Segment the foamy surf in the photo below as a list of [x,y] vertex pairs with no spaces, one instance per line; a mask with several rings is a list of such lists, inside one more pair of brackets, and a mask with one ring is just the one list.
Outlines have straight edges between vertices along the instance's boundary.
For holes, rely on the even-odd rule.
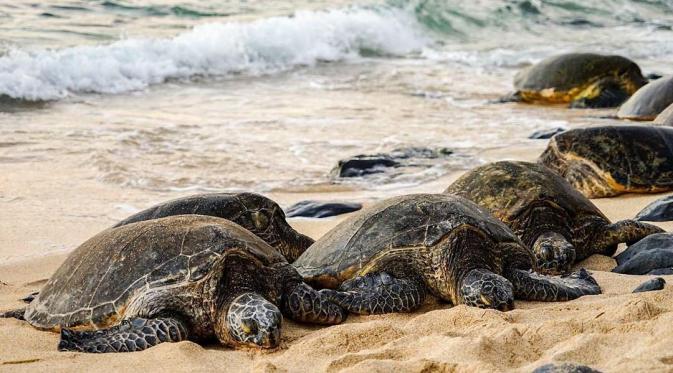
[[339,10],[298,12],[290,17],[274,17],[246,23],[215,23],[200,25],[189,31],[168,39],[130,39],[99,46],[81,46],[55,50],[27,51],[13,48],[0,58],[0,95],[22,100],[43,101],[60,99],[74,94],[91,93],[115,94],[138,90],[173,79],[186,79],[202,76],[225,76],[233,74],[247,74],[256,75],[286,70],[299,66],[309,66],[321,62],[340,61],[366,55],[405,55],[422,49],[428,41],[420,32],[413,17],[403,11],[391,8],[369,9],[353,7]]

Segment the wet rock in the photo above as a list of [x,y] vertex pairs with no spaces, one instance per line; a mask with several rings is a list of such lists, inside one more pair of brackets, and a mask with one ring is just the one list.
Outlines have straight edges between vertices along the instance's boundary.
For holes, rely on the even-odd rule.
[[664,279],[660,277],[656,277],[658,278],[651,279],[647,281],[646,281],[634,289],[633,293],[644,292],[652,291],[661,290],[664,288],[665,284],[666,283]]
[[332,201],[314,201],[308,200],[299,202],[289,207],[285,211],[286,217],[300,217],[323,218],[353,212],[361,209],[363,204],[355,203]]
[[538,130],[532,133],[528,138],[531,139],[548,139],[559,133],[565,132],[567,129],[561,127],[557,127],[557,128],[550,129],[546,129]]
[[582,365],[572,363],[552,364],[554,363],[541,366],[535,369],[532,373],[601,373],[601,372],[590,367]]
[[391,168],[410,166],[414,166],[413,159],[432,159],[449,156],[454,152],[446,148],[439,148],[435,149],[419,147],[411,147],[409,148],[401,148],[395,149],[389,153],[382,153],[367,155],[357,155],[344,160],[340,160],[335,168],[331,172],[334,176],[342,178],[358,177],[385,172]]
[[673,267],[671,268],[661,268],[653,270],[647,273],[647,275],[673,275]]
[[612,270],[617,273],[641,275],[648,274],[661,274],[659,270],[667,269],[673,267],[673,234],[669,233],[660,233],[651,235],[630,246],[626,250],[615,257],[619,266]]
[[642,87],[621,106],[617,114],[618,118],[636,120],[653,120],[673,102],[673,76],[667,76],[653,81]]
[[636,220],[645,221],[655,221],[653,222],[669,221],[673,220],[673,196],[668,196],[657,200],[653,202],[648,205],[636,215]]
[[657,125],[666,126],[673,126],[673,104],[671,104],[663,111],[657,116],[653,122],[653,124]]

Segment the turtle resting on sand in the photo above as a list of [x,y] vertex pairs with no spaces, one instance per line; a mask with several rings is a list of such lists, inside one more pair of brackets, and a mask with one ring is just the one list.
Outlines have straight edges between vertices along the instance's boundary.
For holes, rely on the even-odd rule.
[[216,340],[227,346],[247,345],[269,348],[278,346],[283,313],[295,320],[324,324],[337,324],[345,318],[343,310],[307,285],[279,252],[240,226],[225,219],[198,215],[182,215],[129,224],[124,226],[105,230],[87,241],[73,251],[23,313],[12,311],[4,315],[24,319],[36,328],[61,332],[60,350],[91,352],[121,352],[142,350],[163,342]]
[[422,304],[428,293],[455,305],[460,304],[502,310],[512,310],[514,298],[541,301],[565,301],[585,295],[601,293],[600,287],[586,271],[582,270],[567,277],[548,277],[531,271],[536,269],[534,255],[514,234],[509,228],[473,202],[458,196],[443,194],[414,194],[387,199],[360,211],[342,222],[316,242],[293,264],[306,281],[315,286],[328,288],[320,292],[330,296],[332,300],[350,312],[361,314],[372,314],[412,311]]
[[649,121],[653,120],[673,102],[673,76],[669,76],[649,83],[641,88],[621,106],[617,114],[619,118],[632,120]]
[[562,273],[568,271],[573,263],[595,254],[613,256],[619,243],[625,242],[632,243],[652,234],[664,231],[658,227],[632,220],[625,220],[612,224],[606,216],[588,199],[576,190],[564,179],[554,173],[543,165],[526,162],[502,161],[485,165],[469,171],[453,183],[445,192],[462,196],[485,208],[511,228],[534,253],[537,261],[537,268],[548,273]]
[[673,128],[644,126],[604,126],[598,127],[575,129],[554,136],[550,141],[547,148],[540,157],[539,161],[567,180],[583,194],[589,198],[611,197],[624,193],[655,193],[673,190]]
[[533,103],[554,104],[568,104],[572,107],[585,107],[589,108],[608,107],[617,107],[647,82],[637,64],[630,60],[620,56],[585,53],[570,53],[550,57],[517,73],[514,79],[515,93],[511,94],[505,101],[517,101]]
[[291,263],[308,247],[314,242],[312,239],[295,231],[286,221],[284,212],[278,204],[272,200],[261,195],[253,193],[208,193],[190,196],[173,200],[156,205],[135,214],[117,223],[114,227],[122,226],[130,223],[175,215],[194,214],[214,216],[230,220],[240,225],[261,238],[270,245],[280,251]]

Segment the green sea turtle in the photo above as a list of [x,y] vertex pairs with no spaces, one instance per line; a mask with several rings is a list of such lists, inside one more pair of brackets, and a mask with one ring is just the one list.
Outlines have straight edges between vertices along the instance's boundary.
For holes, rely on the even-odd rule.
[[213,193],[199,194],[176,199],[152,206],[125,219],[115,225],[117,227],[135,222],[165,217],[174,215],[193,214],[215,216],[230,220],[242,226],[258,236],[281,252],[291,263],[308,247],[314,242],[312,239],[295,231],[286,221],[284,212],[278,204],[272,200],[259,194],[244,192],[242,193]]
[[510,227],[535,254],[538,268],[549,273],[566,272],[574,262],[588,257],[593,254],[613,255],[619,243],[625,242],[632,243],[652,234],[664,231],[658,227],[632,220],[624,220],[613,224],[592,202],[576,190],[564,179],[542,165],[528,162],[501,161],[482,166],[469,171],[453,183],[445,192],[462,196],[484,207]]
[[554,136],[538,161],[567,180],[583,194],[589,198],[597,198],[614,196],[624,193],[654,193],[673,190],[673,129],[665,127],[639,126],[603,126],[587,128],[575,129]]
[[668,126],[672,126],[673,128],[673,104],[671,104],[657,116],[654,120],[653,124],[658,125]]
[[653,120],[673,102],[673,75],[655,80],[642,87],[621,106],[617,114],[619,118],[624,119],[644,121],[649,121]]
[[573,299],[584,295],[600,293],[600,287],[586,271],[582,270],[565,277],[544,276],[531,271],[536,269],[534,255],[509,228],[473,202],[459,196],[443,194],[414,194],[387,199],[358,212],[327,233],[298,258],[293,264],[306,281],[315,286],[326,288],[320,291],[350,312],[365,314],[412,311],[423,303],[427,293],[452,303],[503,310],[512,309],[514,298],[543,301],[560,301]]
[[621,56],[586,53],[569,53],[550,57],[517,73],[514,79],[514,85],[516,92],[512,94],[509,100],[533,103],[560,104],[566,103],[573,107],[617,107],[647,82],[637,64],[630,60]]
[[345,316],[343,310],[307,285],[280,253],[259,238],[235,223],[221,218],[197,215],[180,215],[134,223],[106,230],[91,238],[72,252],[22,314],[15,311],[4,315],[22,318],[38,329],[61,331],[59,350],[91,352],[121,352],[142,350],[163,342],[216,340],[227,346],[248,345],[269,348],[278,346],[283,313],[295,320],[332,325],[341,322]]

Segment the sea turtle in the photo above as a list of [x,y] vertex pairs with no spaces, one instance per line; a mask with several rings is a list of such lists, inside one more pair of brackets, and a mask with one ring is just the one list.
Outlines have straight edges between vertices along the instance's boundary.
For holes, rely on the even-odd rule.
[[566,272],[575,260],[579,261],[593,254],[613,255],[619,243],[637,241],[651,234],[664,231],[656,226],[631,220],[626,220],[611,224],[610,220],[589,200],[571,186],[567,181],[544,166],[536,163],[509,161],[500,161],[482,166],[469,171],[453,183],[445,192],[462,196],[484,207],[510,227],[535,254],[538,268],[549,273]]
[[298,258],[293,264],[308,283],[325,289],[320,291],[348,311],[360,314],[371,314],[411,311],[420,306],[428,293],[455,305],[460,304],[502,310],[513,309],[513,298],[543,301],[560,301],[573,299],[584,295],[600,293],[600,287],[586,271],[582,270],[565,277],[544,276],[531,271],[536,269],[534,255],[509,228],[473,202],[459,196],[443,194],[413,194],[384,200],[356,213],[327,233]]
[[641,88],[621,106],[617,114],[618,118],[632,120],[649,121],[653,120],[673,102],[673,76],[669,76],[651,82]]
[[546,149],[539,158],[540,162],[568,180],[575,188],[589,198],[608,197],[630,192],[639,193],[654,193],[673,190],[673,129],[664,127],[638,126],[606,126],[574,129],[554,136],[550,141]]
[[637,64],[626,58],[614,55],[604,55],[589,53],[569,53],[550,57],[517,73],[514,79],[515,92],[506,100],[511,100],[534,103],[558,104],[567,103],[572,107],[617,107],[647,82]]
[[271,349],[278,345],[283,312],[287,316],[300,321],[325,324],[340,323],[345,317],[343,310],[304,283],[299,275],[280,253],[253,234],[229,220],[201,215],[180,215],[134,223],[106,230],[91,238],[72,252],[22,314],[15,311],[4,315],[22,318],[38,329],[61,331],[59,350],[91,352],[121,352],[142,350],[163,342],[216,340],[228,346],[248,345]]
[[258,236],[281,252],[289,262],[293,261],[308,247],[314,242],[312,239],[295,231],[286,221],[284,212],[276,202],[259,194],[244,192],[242,193],[213,193],[199,194],[176,199],[152,206],[129,217],[113,226],[117,227],[139,221],[147,220],[182,214],[194,214],[214,216],[230,220],[242,226]]
[[673,104],[671,104],[664,110],[654,119],[653,124],[658,125],[668,126],[672,126],[673,128]]

